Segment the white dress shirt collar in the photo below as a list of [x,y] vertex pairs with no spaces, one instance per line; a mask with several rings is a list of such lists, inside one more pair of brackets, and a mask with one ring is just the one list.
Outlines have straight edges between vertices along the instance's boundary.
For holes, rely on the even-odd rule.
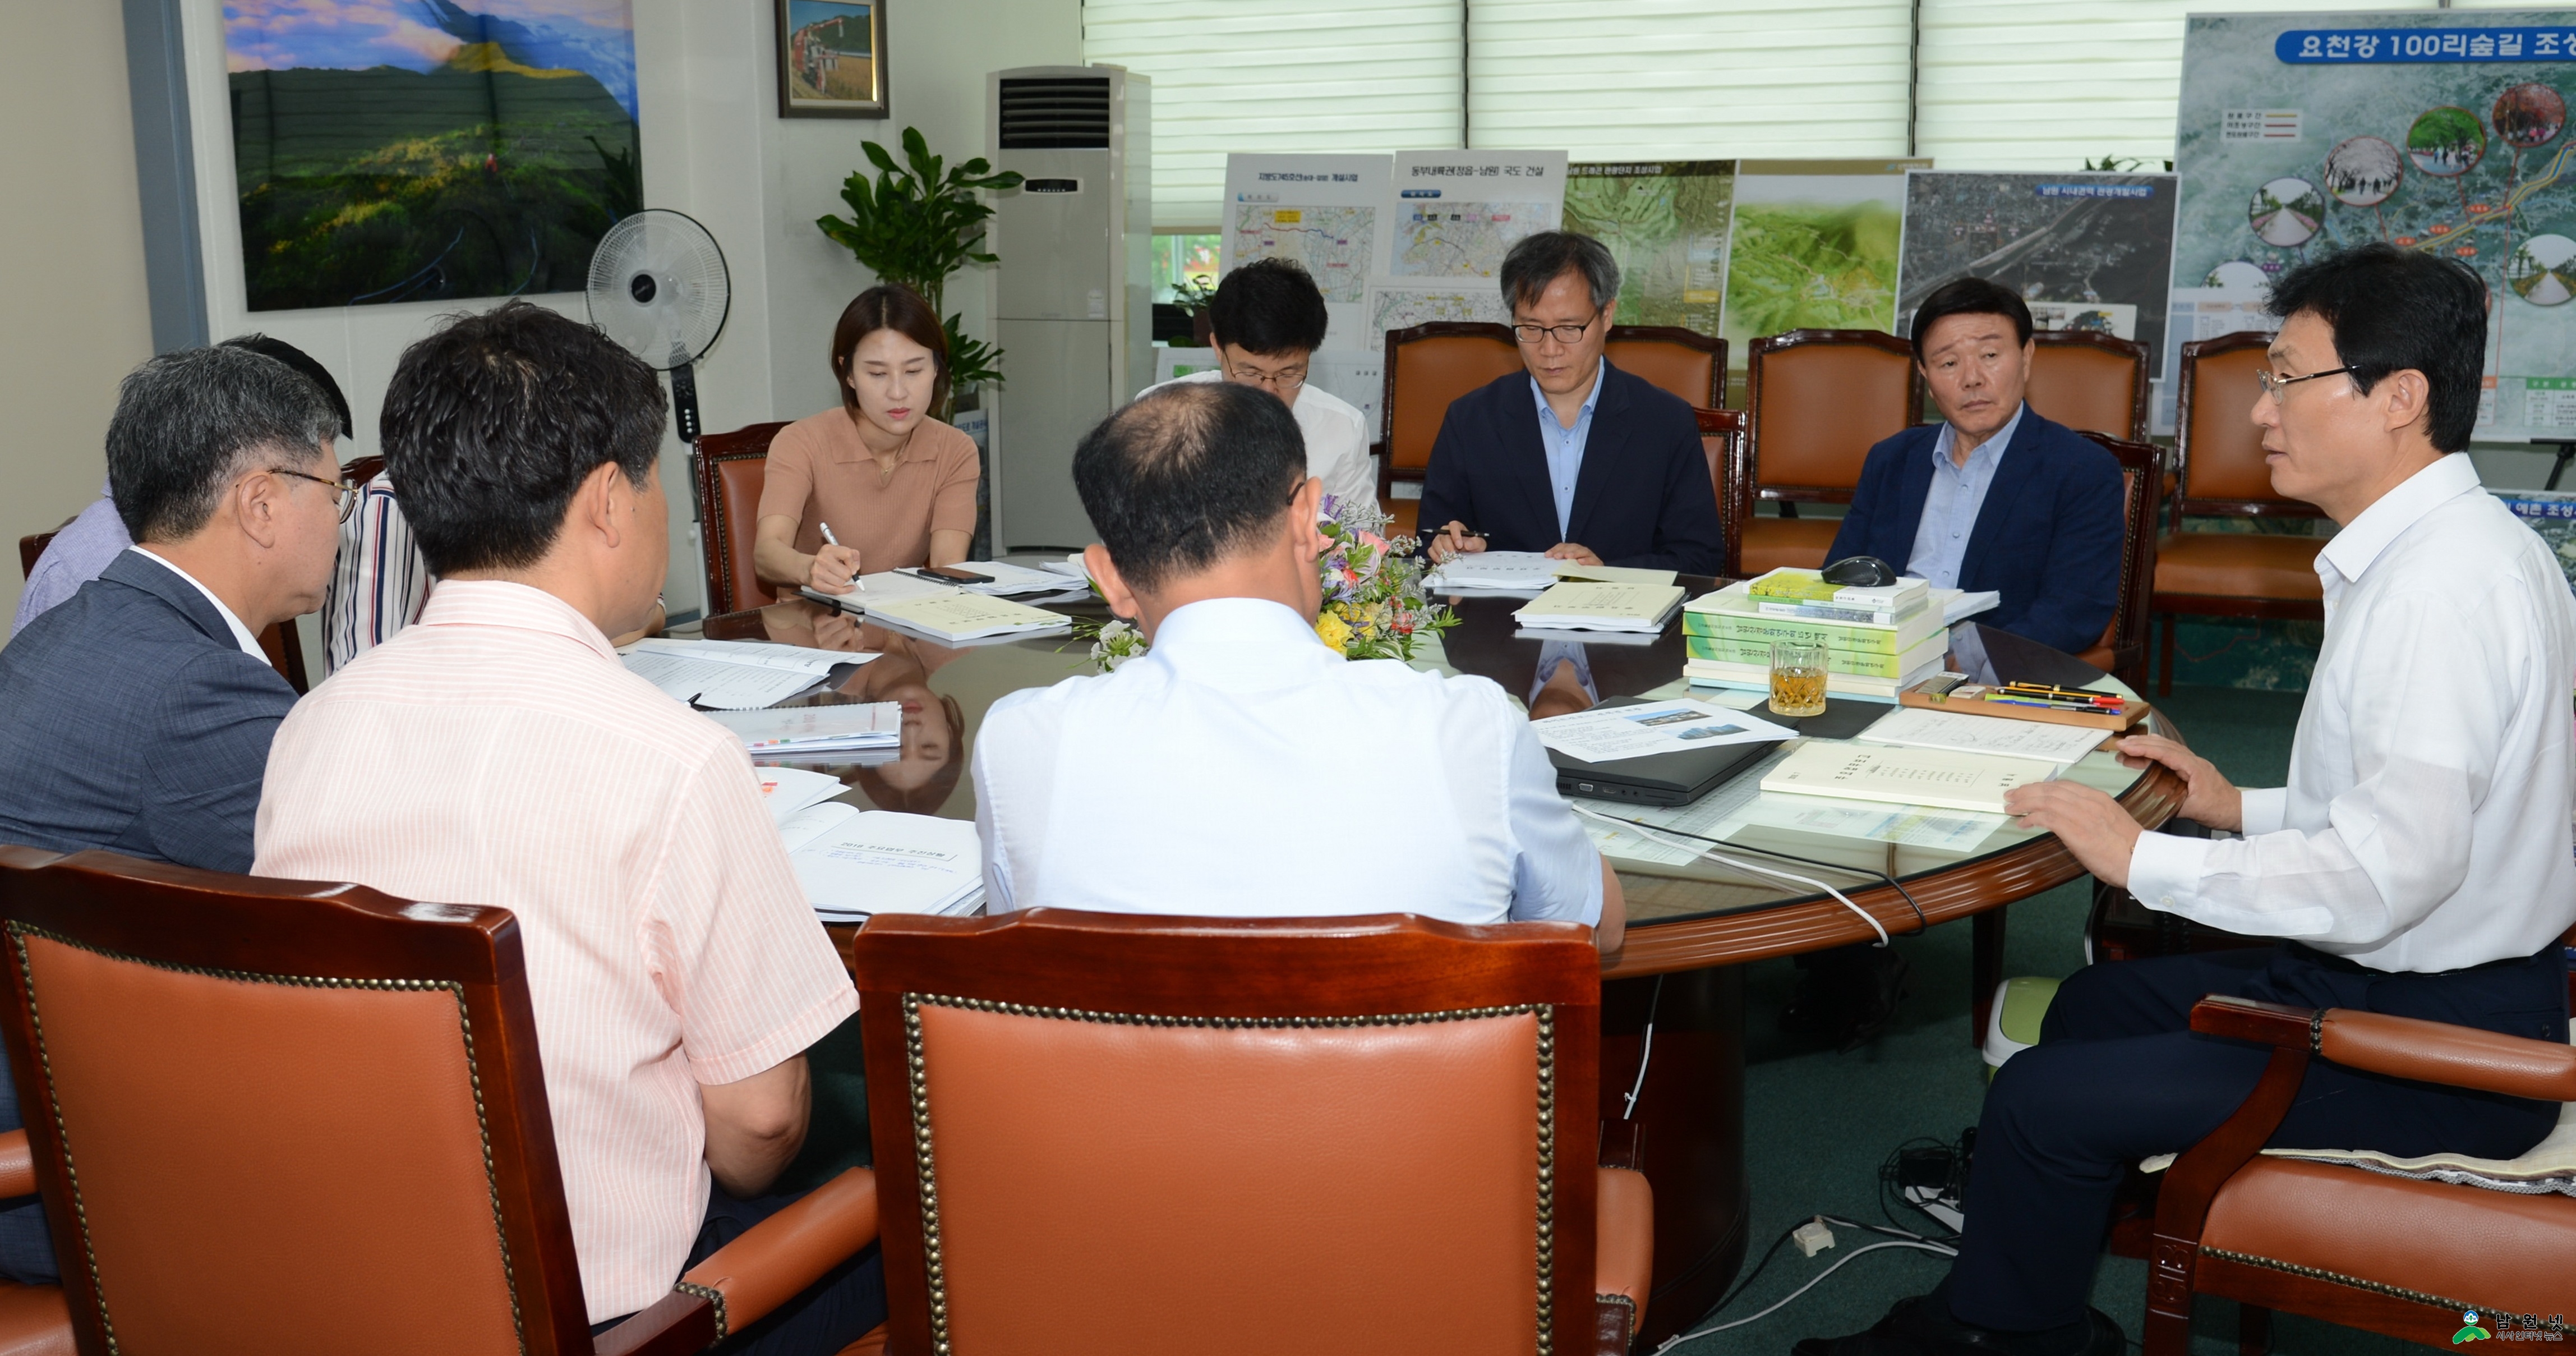
[[1346,662],[1343,656],[1324,645],[1311,624],[1285,605],[1266,599],[1230,596],[1188,604],[1166,616],[1157,628],[1148,654],[1188,679],[1226,689],[1263,690],[1304,685],[1324,666]]
[[2465,453],[2446,454],[2397,485],[2342,528],[2317,554],[2317,570],[2324,577],[2329,565],[2344,583],[2355,583],[2392,542],[2434,508],[2460,494],[2482,488],[2476,468]]
[[197,590],[217,611],[229,627],[238,646],[248,655],[265,665],[270,662],[257,637],[212,590],[178,565],[140,545],[129,549],[171,572]]

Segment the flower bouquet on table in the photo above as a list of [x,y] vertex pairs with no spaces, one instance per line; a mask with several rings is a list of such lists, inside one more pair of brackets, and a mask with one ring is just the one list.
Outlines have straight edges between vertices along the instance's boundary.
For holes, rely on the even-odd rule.
[[[1429,601],[1422,584],[1426,571],[1414,537],[1386,538],[1382,533],[1389,519],[1370,501],[1347,503],[1328,495],[1323,502],[1325,518],[1317,527],[1330,546],[1317,560],[1323,601],[1314,626],[1320,642],[1350,659],[1412,659],[1418,638],[1454,627],[1458,619],[1447,606]],[[1090,641],[1090,659],[1104,673],[1148,651],[1143,634],[1122,618],[1104,623],[1076,622],[1076,639]]]

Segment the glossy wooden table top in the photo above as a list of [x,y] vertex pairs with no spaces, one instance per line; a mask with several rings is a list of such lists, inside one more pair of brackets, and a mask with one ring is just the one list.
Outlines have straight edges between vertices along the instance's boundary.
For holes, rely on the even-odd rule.
[[[892,700],[903,705],[903,740],[896,758],[871,764],[801,763],[842,778],[852,803],[964,819],[975,814],[969,755],[986,709],[1007,693],[1093,672],[1086,644],[1062,633],[953,647],[851,618],[818,604],[797,600],[707,620],[707,639],[768,641],[882,655],[786,705]],[[1932,845],[1944,825],[1916,825],[1897,842],[1812,831],[1814,798],[1761,794],[1754,769],[1715,790],[1703,805],[1726,809],[1701,831],[1723,839],[1738,860],[1834,886],[1894,936],[1979,912],[2056,887],[2084,873],[2054,837],[2004,822],[1981,834],[1951,828],[1946,846]],[[1662,973],[1875,940],[1871,926],[1816,886],[1712,861],[1636,860],[1614,854],[1629,908],[1628,940],[1604,973],[1616,977]],[[1648,643],[1587,638],[1569,646],[1517,633],[1510,614],[1527,600],[1512,595],[1452,598],[1462,624],[1417,652],[1415,667],[1490,677],[1516,698],[1550,715],[1614,696],[1681,696],[1684,646],[1678,621]],[[2179,778],[2160,768],[2134,771],[2096,752],[2066,775],[2111,793],[2142,825],[2155,828],[2173,815],[2183,794]],[[1971,646],[1994,636],[1990,661],[2006,677],[2072,682],[2094,673],[2070,658],[1980,627]],[[1071,616],[1106,617],[1105,609],[1086,594],[1025,600]],[[1683,577],[1694,596],[1718,581]],[[1624,817],[1630,806],[1579,802]]]

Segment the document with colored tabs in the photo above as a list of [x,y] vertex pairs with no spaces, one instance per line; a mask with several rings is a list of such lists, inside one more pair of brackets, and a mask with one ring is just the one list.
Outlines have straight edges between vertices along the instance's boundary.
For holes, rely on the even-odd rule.
[[1069,627],[1069,618],[1010,600],[963,593],[953,593],[945,596],[908,598],[886,603],[871,597],[865,605],[870,620],[919,633],[938,640],[954,642],[997,636],[1048,631]]
[[901,705],[893,701],[792,707],[784,710],[708,713],[709,717],[733,731],[755,760],[810,760],[813,756],[899,748],[901,736]]

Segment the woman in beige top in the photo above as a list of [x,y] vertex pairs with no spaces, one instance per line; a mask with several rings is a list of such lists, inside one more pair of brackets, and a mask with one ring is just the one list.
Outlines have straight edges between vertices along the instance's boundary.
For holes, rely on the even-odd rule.
[[859,573],[959,562],[966,557],[975,525],[979,457],[970,437],[927,414],[945,400],[949,360],[941,324],[930,307],[908,287],[883,284],[863,292],[846,308],[835,327],[829,364],[842,389],[843,407],[795,422],[776,434],[768,455],[755,535],[754,563],[759,579],[790,595],[799,585],[832,594],[849,593]]

